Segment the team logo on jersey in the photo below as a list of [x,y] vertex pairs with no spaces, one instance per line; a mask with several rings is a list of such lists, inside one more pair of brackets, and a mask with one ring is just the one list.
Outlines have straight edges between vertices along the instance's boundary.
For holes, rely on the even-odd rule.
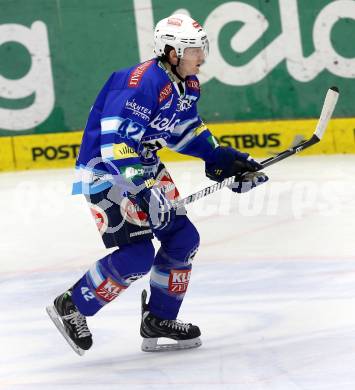
[[189,283],[191,272],[191,270],[171,270],[170,272],[168,290],[170,292],[178,294],[185,293],[187,289]]
[[108,227],[108,218],[106,213],[103,209],[96,205],[92,204],[90,204],[90,210],[95,220],[96,225],[101,235],[103,235],[104,234]]
[[193,104],[197,99],[197,97],[193,95],[186,95],[179,98],[177,106],[177,111],[179,112],[183,111],[187,111],[191,108]]
[[135,68],[132,71],[129,78],[128,82],[128,86],[131,87],[137,87],[139,84],[144,74],[151,65],[153,64],[154,60],[150,60],[139,65]]
[[118,295],[124,291],[127,287],[119,284],[109,277],[101,283],[97,288],[95,291],[97,295],[105,301],[110,302],[115,299]]
[[120,173],[122,174],[128,179],[144,175],[144,171],[139,164],[134,164],[134,165],[122,167],[119,168]]
[[115,160],[117,160],[129,158],[138,158],[138,156],[134,149],[126,144],[127,143],[121,143],[117,144],[114,144],[113,147],[113,155]]
[[188,87],[194,90],[195,90],[199,91],[200,89],[200,85],[198,81],[196,80],[187,80],[186,83]]
[[120,208],[121,214],[125,220],[129,223],[142,227],[148,227],[149,225],[148,218],[147,214],[143,212],[140,208],[137,203],[133,202],[129,199],[128,198],[124,198],[121,202],[120,204]]
[[167,103],[159,109],[162,111],[163,110],[169,109],[171,107],[173,99],[173,95],[171,95],[171,96]]
[[159,96],[159,103],[161,103],[171,95],[173,90],[172,89],[172,85],[170,81],[169,83],[165,85],[163,89],[160,91]]
[[149,123],[150,127],[159,131],[172,131],[175,127],[180,121],[180,119],[175,120],[176,114],[175,112],[172,117],[170,119],[166,117],[162,117],[160,113]]
[[163,169],[160,173],[157,178],[158,187],[162,189],[163,190],[165,195],[169,200],[174,201],[179,199],[179,192],[174,182],[169,174],[166,169]]
[[136,103],[135,99],[131,100],[127,100],[125,104],[125,108],[130,111],[132,112],[132,114],[137,116],[143,119],[144,120],[149,121],[151,114],[151,110],[146,107]]

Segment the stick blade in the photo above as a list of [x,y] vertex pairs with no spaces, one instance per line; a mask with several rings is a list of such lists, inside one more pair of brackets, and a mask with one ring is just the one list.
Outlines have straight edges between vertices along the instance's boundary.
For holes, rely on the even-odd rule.
[[324,133],[326,129],[336,106],[339,95],[339,91],[338,87],[334,86],[329,88],[326,95],[323,105],[320,117],[314,134],[320,139],[322,138]]

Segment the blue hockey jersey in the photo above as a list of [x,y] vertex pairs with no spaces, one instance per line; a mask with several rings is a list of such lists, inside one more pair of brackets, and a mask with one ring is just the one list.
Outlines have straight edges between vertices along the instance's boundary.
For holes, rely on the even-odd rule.
[[114,178],[118,176],[140,185],[153,176],[159,162],[157,151],[163,147],[167,147],[177,152],[201,158],[207,162],[218,144],[199,116],[197,110],[197,102],[200,96],[200,87],[198,79],[194,76],[188,76],[184,82],[177,83],[173,74],[156,58],[130,68],[114,72],[101,90],[91,110],[84,132],[76,166],[76,177],[73,187],[73,194],[82,193],[86,194],[100,192],[116,183]]

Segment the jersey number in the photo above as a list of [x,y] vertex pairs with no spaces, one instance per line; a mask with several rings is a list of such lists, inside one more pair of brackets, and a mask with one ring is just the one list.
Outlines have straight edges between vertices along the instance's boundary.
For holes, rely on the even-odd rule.
[[86,287],[82,287],[81,290],[81,292],[83,296],[86,301],[90,301],[90,300],[95,298],[94,294],[90,291],[90,289]]

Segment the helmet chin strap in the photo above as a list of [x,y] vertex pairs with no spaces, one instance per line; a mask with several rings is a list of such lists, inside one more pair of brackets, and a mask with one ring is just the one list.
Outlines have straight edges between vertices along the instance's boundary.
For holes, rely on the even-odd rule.
[[178,60],[177,65],[171,65],[171,69],[174,74],[180,81],[184,82],[185,80],[185,78],[181,77],[182,76],[178,73],[177,68],[179,66],[180,62],[180,58],[178,58]]

